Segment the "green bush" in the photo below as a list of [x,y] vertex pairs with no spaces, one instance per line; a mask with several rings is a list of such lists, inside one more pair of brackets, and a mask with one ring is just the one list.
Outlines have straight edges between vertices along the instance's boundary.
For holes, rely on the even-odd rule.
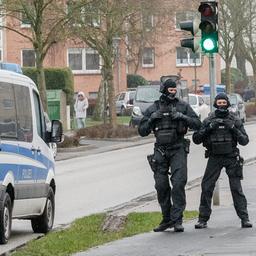
[[139,75],[133,74],[128,74],[127,77],[127,87],[130,88],[135,88],[140,85],[144,85],[148,84],[148,81],[146,79]]
[[[44,68],[45,72],[46,88],[47,90],[58,89],[62,90],[66,93],[67,97],[67,104],[73,106],[74,85],[74,81],[72,71],[68,68]],[[23,74],[29,77],[37,84],[37,79],[36,68],[31,68],[25,67],[27,68],[22,68],[23,72]]]

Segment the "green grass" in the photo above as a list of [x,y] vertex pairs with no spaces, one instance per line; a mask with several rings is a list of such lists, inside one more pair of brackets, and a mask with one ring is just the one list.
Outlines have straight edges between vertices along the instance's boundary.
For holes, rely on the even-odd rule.
[[[31,241],[23,248],[12,254],[14,256],[47,256],[51,255],[60,256],[70,255],[76,252],[83,251],[96,246],[125,237],[132,236],[137,234],[151,231],[156,225],[158,225],[161,219],[161,214],[157,212],[148,213],[132,213],[128,215],[127,221],[123,229],[118,232],[104,232],[101,230],[101,226],[104,221],[105,215],[103,214],[98,214],[85,217],[77,220],[67,229],[60,231],[51,232],[46,236],[40,239]],[[185,219],[195,218],[198,214],[196,211],[187,212],[187,210],[184,215]]]

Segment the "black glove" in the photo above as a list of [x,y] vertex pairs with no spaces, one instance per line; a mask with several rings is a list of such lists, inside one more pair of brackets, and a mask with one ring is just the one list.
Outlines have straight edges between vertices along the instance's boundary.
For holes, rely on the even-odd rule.
[[218,125],[219,127],[219,122],[218,122],[215,120],[212,121],[212,123],[211,121],[207,127],[208,132],[209,131],[217,129]]
[[175,110],[174,109],[171,113],[171,118],[174,120],[185,120],[186,119],[186,115],[185,115],[182,113]]
[[148,121],[150,125],[152,124],[157,120],[162,119],[163,115],[163,113],[158,110],[158,111],[152,113]]

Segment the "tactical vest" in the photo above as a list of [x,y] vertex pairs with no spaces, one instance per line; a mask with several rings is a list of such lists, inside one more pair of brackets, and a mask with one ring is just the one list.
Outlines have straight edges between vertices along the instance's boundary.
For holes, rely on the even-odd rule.
[[217,129],[213,130],[211,134],[210,135],[210,144],[211,152],[214,154],[218,155],[225,154],[229,154],[233,152],[233,146],[232,148],[233,142],[232,144],[233,140],[232,133],[227,129],[226,128],[223,122],[225,120],[221,119],[218,121],[220,121],[218,126]]
[[[172,120],[171,117],[171,111],[170,107],[168,111],[166,111],[162,110],[163,114],[163,118],[157,122],[156,123],[154,131],[156,139],[156,143],[159,145],[167,145],[167,144],[171,145],[176,144],[180,139],[182,134],[182,136],[183,136],[185,132],[185,126],[183,121]],[[160,106],[160,111],[161,109],[161,104]]]

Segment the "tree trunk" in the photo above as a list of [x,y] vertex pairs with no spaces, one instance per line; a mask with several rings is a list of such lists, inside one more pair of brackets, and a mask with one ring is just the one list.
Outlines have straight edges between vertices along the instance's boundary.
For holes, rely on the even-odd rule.
[[100,119],[101,121],[104,114],[104,107],[105,103],[104,105],[106,94],[105,96],[104,89],[104,81],[101,81],[100,86],[98,91],[98,95],[96,104],[93,114],[93,119],[99,121]]
[[43,60],[40,53],[36,51],[36,60],[37,78],[37,82],[39,91],[43,106],[44,110],[44,111],[48,113],[47,98],[46,92],[46,88],[45,75],[43,65]]
[[112,61],[110,60],[106,60],[104,61],[103,74],[103,78],[104,80],[107,84],[108,97],[109,109],[110,125],[114,128],[116,128],[117,124],[116,112],[115,101],[115,93],[113,79],[113,68]]
[[237,66],[238,69],[242,72],[244,79],[244,80],[248,81],[247,77],[246,68],[246,59],[243,54],[239,51],[237,51],[235,55]]
[[226,66],[225,70],[226,76],[226,82],[225,80],[226,84],[226,91],[227,93],[231,93],[231,77],[230,62],[228,61],[226,61]]

